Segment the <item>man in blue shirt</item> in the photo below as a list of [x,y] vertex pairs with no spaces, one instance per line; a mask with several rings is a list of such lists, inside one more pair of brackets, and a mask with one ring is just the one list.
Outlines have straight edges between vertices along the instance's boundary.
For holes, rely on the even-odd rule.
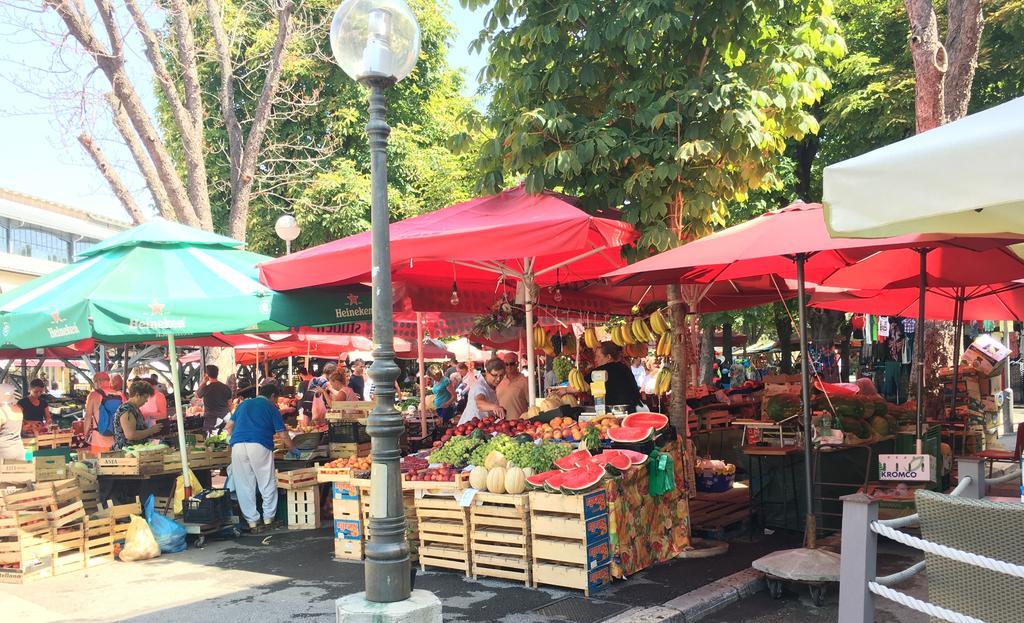
[[294,445],[286,429],[276,403],[280,389],[275,385],[266,385],[259,388],[259,395],[240,403],[231,416],[226,429],[229,435],[232,454],[231,463],[231,473],[236,494],[243,516],[252,530],[259,526],[260,515],[256,505],[256,494],[257,488],[262,496],[262,517],[265,525],[272,525],[276,514],[278,498],[273,452],[275,434],[292,451]]

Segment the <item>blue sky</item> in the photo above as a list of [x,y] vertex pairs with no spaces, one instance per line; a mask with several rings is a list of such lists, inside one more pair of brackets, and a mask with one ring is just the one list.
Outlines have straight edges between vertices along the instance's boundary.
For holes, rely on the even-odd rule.
[[[120,219],[127,218],[102,177],[76,140],[79,130],[78,116],[82,109],[73,98],[57,99],[50,94],[60,89],[45,83],[53,80],[53,73],[42,68],[49,68],[55,53],[53,41],[29,33],[8,8],[0,26],[0,39],[3,43],[0,59],[0,135],[3,147],[0,151],[0,187],[17,191]],[[449,50],[449,63],[465,71],[467,82],[466,91],[468,96],[476,91],[476,77],[484,62],[482,55],[471,55],[468,51],[469,44],[480,30],[486,10],[469,11],[458,6],[458,0],[451,0],[450,18],[459,34]],[[142,187],[141,179],[131,166],[124,179],[132,188],[140,205],[149,205],[149,197]],[[102,135],[108,124],[101,118],[94,121],[100,126],[97,135]],[[107,87],[102,77],[95,77],[96,84]]]

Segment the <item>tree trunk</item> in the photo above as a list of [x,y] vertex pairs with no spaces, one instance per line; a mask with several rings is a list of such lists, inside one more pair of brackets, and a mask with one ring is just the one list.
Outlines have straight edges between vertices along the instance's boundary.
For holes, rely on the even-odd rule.
[[788,315],[779,313],[776,309],[775,320],[775,326],[781,353],[780,373],[789,375],[794,373],[794,369],[792,363],[792,346],[793,328]]
[[722,328],[723,346],[723,356],[724,364],[727,368],[732,365],[733,358],[732,353],[732,323],[725,323]]
[[904,0],[909,19],[911,36],[910,47],[915,73],[915,98],[916,132],[921,133],[939,126],[945,122],[943,80],[944,74],[948,66],[946,51],[939,39],[937,19],[931,0]]
[[983,18],[981,0],[946,0],[948,29],[945,46],[949,65],[943,81],[944,105],[945,117],[947,121],[954,121],[961,118],[967,114],[973,80],[976,71],[980,37],[983,26]]
[[713,370],[712,365],[715,360],[714,349],[714,326],[703,327],[701,334],[700,357],[700,378],[702,383],[710,385],[713,374]]
[[673,372],[671,380],[671,394],[668,414],[671,423],[681,435],[686,431],[686,400],[689,375],[689,368],[694,365],[693,359],[687,356],[687,323],[681,298],[679,285],[674,283],[666,285],[666,292],[672,326],[671,357],[676,366]]

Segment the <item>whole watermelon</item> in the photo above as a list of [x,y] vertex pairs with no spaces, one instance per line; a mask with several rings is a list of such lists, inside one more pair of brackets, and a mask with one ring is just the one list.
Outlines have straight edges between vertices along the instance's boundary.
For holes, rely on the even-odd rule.
[[849,416],[840,418],[843,430],[856,436],[862,439],[870,437],[870,431],[862,419],[855,417],[847,417]]
[[860,418],[864,417],[864,405],[863,401],[853,396],[833,396],[831,399],[836,415],[841,418]]
[[766,398],[765,410],[770,419],[775,422],[781,421],[787,418],[800,413],[801,407],[799,396],[791,394],[776,394]]
[[873,416],[884,416],[888,414],[889,407],[887,401],[880,397],[873,398],[874,410]]

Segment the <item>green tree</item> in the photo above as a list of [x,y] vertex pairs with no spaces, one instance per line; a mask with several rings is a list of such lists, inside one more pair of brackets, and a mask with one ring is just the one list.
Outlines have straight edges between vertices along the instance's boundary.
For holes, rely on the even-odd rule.
[[[492,4],[477,44],[491,54],[484,76],[493,96],[489,113],[496,134],[481,149],[482,188],[493,192],[512,179],[523,178],[528,190],[559,189],[581,197],[585,208],[621,208],[625,218],[642,232],[634,256],[664,250],[724,222],[730,202],[745,200],[751,191],[780,185],[773,167],[789,140],[817,132],[818,122],[808,110],[830,84],[823,67],[846,52],[828,1],[783,2],[763,7],[755,3],[710,3],[693,0],[627,0],[613,3],[578,0],[552,4],[544,0],[498,0]],[[682,357],[682,335],[676,335],[677,360]],[[681,305],[675,304],[677,325],[682,333]],[[486,4],[481,0],[461,0],[470,7]],[[676,384],[673,395],[683,396],[685,388]],[[671,288],[670,297],[679,300],[678,288]],[[673,406],[674,415],[681,413],[681,401]]]
[[[272,227],[279,214],[293,212],[303,229],[293,248],[302,249],[368,229],[370,196],[369,153],[365,131],[367,112],[366,91],[334,64],[327,35],[337,1],[306,0],[292,18],[294,32],[284,60],[279,89],[253,181],[246,230],[250,248],[274,255],[284,250]],[[463,76],[447,64],[446,55],[454,34],[444,6],[428,0],[410,0],[422,32],[421,55],[413,74],[388,91],[388,123],[393,127],[389,143],[389,197],[392,219],[402,219],[472,197],[476,180],[472,154],[455,152],[448,143],[452,134],[465,133],[469,142],[478,141],[481,133],[467,130],[465,119],[472,117],[473,101],[461,95]],[[205,164],[213,179],[210,191],[215,225],[226,228],[233,195],[231,132],[220,107],[222,67],[213,51],[218,45],[206,13],[197,12],[193,21],[198,48],[212,53],[199,55],[198,69],[205,109],[220,112],[204,124],[208,149]],[[274,16],[260,3],[225,2],[223,29],[231,34],[230,56],[237,77],[232,82],[233,101],[240,110],[251,110],[262,91],[258,71],[273,43]],[[176,154],[180,154],[180,134],[170,119],[165,100],[160,121]],[[173,30],[164,33],[166,50],[177,48]]]

